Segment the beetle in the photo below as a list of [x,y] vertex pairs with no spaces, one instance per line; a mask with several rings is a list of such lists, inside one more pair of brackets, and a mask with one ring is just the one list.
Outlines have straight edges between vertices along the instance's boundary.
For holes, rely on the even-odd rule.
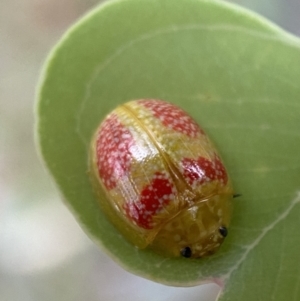
[[167,257],[176,257],[197,258],[207,256],[216,252],[227,235],[232,209],[233,188],[223,163],[214,145],[196,121],[184,111],[172,103],[156,99],[141,99],[124,103],[111,112],[101,123],[96,130],[91,142],[90,157],[90,166],[93,184],[102,209],[110,221],[123,235],[126,239],[140,249],[149,248]]

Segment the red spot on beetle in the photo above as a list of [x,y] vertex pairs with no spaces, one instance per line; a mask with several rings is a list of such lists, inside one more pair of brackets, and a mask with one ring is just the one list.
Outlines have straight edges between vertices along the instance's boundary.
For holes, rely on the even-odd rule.
[[122,125],[115,114],[111,114],[108,118],[106,118],[98,132],[96,144],[97,159],[97,163],[99,175],[108,191],[116,186],[118,180],[127,173],[130,168],[131,157],[130,148],[134,143],[133,137],[128,129]]
[[202,184],[206,182],[210,182],[215,180],[219,181],[224,185],[226,185],[228,178],[226,171],[219,157],[216,154],[213,161],[203,157],[200,157],[196,160],[188,158],[184,158],[182,161],[183,173],[185,177],[190,185],[197,184]]
[[216,176],[215,178],[220,181],[225,185],[226,185],[228,180],[228,176],[225,168],[220,158],[216,155],[215,154],[215,158],[214,162],[216,171]]
[[173,197],[175,192],[172,184],[166,174],[160,172],[156,172],[154,176],[150,185],[147,185],[141,192],[139,201],[135,202],[129,202],[125,203],[124,208],[127,216],[134,221],[139,226],[146,229],[150,229],[154,227],[153,221],[153,217],[159,213],[165,206],[169,204]]
[[152,111],[154,116],[160,120],[165,126],[189,136],[194,138],[200,133],[205,134],[203,130],[199,126],[188,114],[178,107],[172,104],[158,100],[153,100],[142,100],[138,102]]

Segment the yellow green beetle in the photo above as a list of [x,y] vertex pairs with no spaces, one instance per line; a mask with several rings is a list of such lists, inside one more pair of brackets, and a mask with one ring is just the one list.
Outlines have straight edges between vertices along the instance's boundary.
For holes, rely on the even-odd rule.
[[174,257],[181,256],[189,258],[197,258],[213,254],[220,246],[227,234],[231,215],[231,200],[233,196],[233,189],[224,166],[213,144],[201,128],[188,114],[178,107],[162,100],[142,99],[126,103],[118,107],[107,116],[97,129],[91,143],[91,154],[90,161],[92,180],[102,209],[110,220],[126,239],[139,248],[149,248],[168,257]]

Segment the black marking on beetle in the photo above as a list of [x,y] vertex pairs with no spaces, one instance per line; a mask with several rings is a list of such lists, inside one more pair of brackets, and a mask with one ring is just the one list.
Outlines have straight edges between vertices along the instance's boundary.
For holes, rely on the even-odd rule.
[[228,231],[226,227],[223,226],[219,228],[219,231],[222,236],[225,237],[228,235]]
[[186,247],[182,249],[180,253],[181,253],[182,256],[186,258],[190,258],[192,256],[192,252],[190,248],[191,247]]

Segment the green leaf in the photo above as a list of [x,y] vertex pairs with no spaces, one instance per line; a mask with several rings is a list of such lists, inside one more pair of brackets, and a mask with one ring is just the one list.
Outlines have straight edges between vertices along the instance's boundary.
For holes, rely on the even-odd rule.
[[[257,15],[235,6],[216,1],[194,0],[128,0],[123,1],[110,1],[91,12],[68,31],[52,52],[46,64],[39,90],[37,110],[38,121],[37,128],[41,153],[66,202],[86,231],[118,262],[127,270],[152,280],[170,285],[187,286],[196,285],[205,281],[214,281],[225,286],[219,300],[300,300],[300,237],[298,233],[300,226],[300,128],[300,41]],[[170,101],[181,106],[195,118],[213,139],[221,153],[233,180],[235,191],[243,196],[234,201],[235,209],[229,236],[219,252],[212,257],[198,260],[164,258],[148,250],[139,251],[124,240],[104,217],[94,196],[88,176],[88,152],[90,140],[95,129],[108,112],[120,103],[138,98],[158,98]]]

